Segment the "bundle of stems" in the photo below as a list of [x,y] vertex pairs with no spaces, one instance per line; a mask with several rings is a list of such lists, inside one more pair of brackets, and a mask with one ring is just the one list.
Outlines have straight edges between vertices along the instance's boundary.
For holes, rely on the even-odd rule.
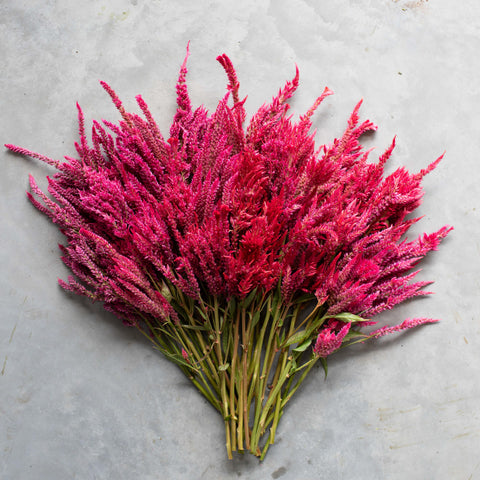
[[[326,359],[314,354],[310,347],[317,337],[318,331],[327,319],[339,318],[344,322],[366,322],[363,318],[352,314],[328,315],[326,305],[318,302],[313,307],[308,295],[286,304],[282,300],[279,290],[260,295],[255,291],[242,300],[232,298],[226,302],[214,296],[195,302],[171,285],[172,301],[179,316],[178,322],[160,322],[153,324],[146,319],[146,325],[150,338],[161,352],[178,365],[204,396],[223,417],[225,422],[227,456],[232,459],[232,452],[246,450],[263,459],[270,445],[274,443],[278,423],[287,404],[317,361],[321,360],[326,371]],[[352,331],[343,341],[348,345],[377,335]]]

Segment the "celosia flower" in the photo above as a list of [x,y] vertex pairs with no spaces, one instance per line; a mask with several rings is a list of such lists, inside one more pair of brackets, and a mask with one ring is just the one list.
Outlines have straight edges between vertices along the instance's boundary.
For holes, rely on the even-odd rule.
[[[323,359],[343,345],[427,323],[429,319],[409,320],[396,327],[385,327],[370,334],[360,332],[362,327],[376,322],[363,320],[408,299],[425,293],[426,281],[412,282],[415,265],[449,233],[448,226],[412,241],[404,238],[410,226],[419,219],[407,217],[421,204],[421,179],[437,165],[441,157],[414,175],[402,167],[384,177],[384,166],[393,151],[395,141],[376,162],[368,162],[369,151],[363,150],[358,137],[376,127],[368,120],[359,123],[359,104],[355,107],[342,137],[316,148],[310,120],[317,107],[332,93],[327,87],[306,114],[295,122],[288,114],[288,100],[298,87],[299,71],[269,103],[262,106],[244,127],[246,115],[235,70],[226,54],[217,58],[228,75],[228,91],[211,115],[202,107],[193,109],[187,92],[185,57],[177,85],[178,107],[167,139],[162,135],[142,96],[135,97],[144,117],[126,111],[112,87],[101,82],[122,116],[120,123],[93,122],[90,144],[87,140],[82,110],[77,104],[80,136],[76,158],[67,157],[61,162],[9,144],[9,150],[40,159],[58,170],[47,182],[51,198],[40,190],[31,176],[29,199],[60,228],[66,238],[61,258],[74,275],[58,282],[64,289],[103,302],[106,309],[147,335],[166,356],[177,364],[225,419],[227,452],[245,449],[263,457],[273,439],[282,410],[317,360]],[[307,316],[305,307],[311,303],[313,310]]]
[[313,351],[318,357],[325,358],[340,348],[346,335],[349,331],[352,323],[344,323],[335,321],[330,323],[321,330],[317,338]]
[[384,336],[388,334],[397,332],[415,327],[421,325],[429,323],[434,323],[439,320],[427,318],[416,318],[414,319],[406,319],[402,324],[391,327],[383,327],[370,333],[369,336],[372,338],[378,338]]

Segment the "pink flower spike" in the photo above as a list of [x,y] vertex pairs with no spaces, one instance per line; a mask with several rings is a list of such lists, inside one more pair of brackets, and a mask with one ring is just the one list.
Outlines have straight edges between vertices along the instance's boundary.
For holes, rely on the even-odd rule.
[[44,155],[39,154],[24,148],[15,145],[9,144],[5,144],[4,146],[11,151],[18,154],[38,159],[48,164],[57,168],[60,166],[60,161],[52,159]]
[[438,319],[424,318],[416,318],[412,319],[407,319],[401,324],[396,326],[390,327],[386,326],[374,331],[370,333],[370,338],[377,338],[393,333],[416,327],[425,324],[438,322]]
[[335,94],[332,90],[327,87],[325,87],[323,92],[322,95],[317,98],[314,104],[310,108],[305,115],[301,117],[301,122],[305,122],[309,120],[315,112],[318,107],[323,101],[327,96]]
[[429,173],[434,170],[443,158],[446,152],[443,152],[439,157],[426,168],[421,170],[416,176],[419,180],[425,176]]
[[325,358],[332,353],[338,349],[341,345],[343,340],[349,331],[350,329],[351,323],[346,323],[336,334],[334,329],[330,327],[323,329],[319,334],[316,341],[315,345],[313,349],[315,355],[321,358]]

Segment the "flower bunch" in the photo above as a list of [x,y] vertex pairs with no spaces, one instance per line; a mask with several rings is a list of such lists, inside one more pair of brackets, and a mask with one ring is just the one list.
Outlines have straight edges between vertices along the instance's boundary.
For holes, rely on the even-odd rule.
[[62,259],[74,274],[59,284],[67,290],[104,303],[105,308],[145,334],[169,359],[176,363],[223,417],[225,424],[227,453],[246,450],[263,458],[273,438],[284,408],[317,360],[326,365],[326,357],[343,346],[434,321],[428,318],[407,320],[400,325],[365,333],[361,328],[374,324],[370,317],[409,298],[430,293],[423,290],[428,282],[413,282],[415,265],[448,234],[450,226],[408,242],[404,237],[410,226],[419,219],[406,217],[419,206],[422,196],[421,180],[441,159],[413,175],[402,167],[385,177],[384,165],[393,151],[394,141],[376,163],[369,163],[358,137],[375,127],[369,120],[359,123],[359,104],[355,107],[342,137],[316,149],[310,119],[317,107],[332,93],[328,88],[296,122],[288,115],[288,100],[298,87],[298,73],[245,124],[246,114],[235,70],[226,54],[217,58],[228,76],[228,90],[213,114],[191,105],[186,84],[188,50],[176,86],[178,107],[167,139],[163,136],[141,95],[135,98],[144,117],[127,112],[111,86],[101,82],[123,118],[118,124],[93,121],[91,144],[87,140],[82,110],[78,107],[80,141],[76,146],[78,157],[57,161],[13,145],[5,145],[12,151],[37,158],[58,169],[48,183],[50,197],[41,191],[31,176],[29,199],[58,226],[66,238]]

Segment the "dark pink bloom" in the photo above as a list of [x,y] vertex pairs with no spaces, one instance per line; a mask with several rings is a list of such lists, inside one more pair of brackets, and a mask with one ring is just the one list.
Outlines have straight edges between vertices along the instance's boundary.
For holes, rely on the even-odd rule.
[[332,322],[322,329],[317,338],[313,350],[315,355],[322,358],[326,358],[329,355],[337,350],[341,346],[344,339],[351,327],[351,323]]

